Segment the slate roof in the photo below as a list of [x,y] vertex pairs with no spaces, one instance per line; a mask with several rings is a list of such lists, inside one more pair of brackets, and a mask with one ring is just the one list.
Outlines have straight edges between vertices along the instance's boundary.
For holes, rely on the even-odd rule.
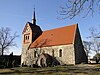
[[63,27],[49,30],[45,31],[43,31],[43,32],[30,46],[30,48],[44,47],[53,46],[61,45],[74,44],[75,36],[76,31],[77,27],[78,24],[73,24],[75,25],[67,26]]

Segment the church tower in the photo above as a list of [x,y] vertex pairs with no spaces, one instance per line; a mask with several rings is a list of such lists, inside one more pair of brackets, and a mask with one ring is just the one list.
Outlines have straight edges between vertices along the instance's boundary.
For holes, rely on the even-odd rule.
[[42,31],[40,27],[36,24],[36,20],[35,11],[34,9],[33,20],[32,18],[32,23],[28,22],[26,24],[22,33],[22,49],[21,62],[21,66],[22,64],[25,65],[27,64],[27,53],[30,46],[42,33]]

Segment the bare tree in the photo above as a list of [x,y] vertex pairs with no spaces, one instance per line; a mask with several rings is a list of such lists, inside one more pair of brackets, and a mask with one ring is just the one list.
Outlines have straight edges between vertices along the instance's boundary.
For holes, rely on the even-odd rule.
[[90,35],[91,36],[87,37],[91,42],[91,50],[96,52],[96,54],[100,52],[100,40],[99,36],[100,38],[99,32],[96,32],[96,29],[92,27],[91,29],[90,27]]
[[91,52],[91,44],[93,44],[89,41],[83,41],[84,49],[86,52],[87,57],[89,57],[89,55]]
[[[34,50],[34,55],[33,55],[31,51],[30,53],[30,49],[27,53],[27,58],[26,56],[27,65],[28,63],[32,68],[33,64],[33,61],[35,63],[34,66],[38,65],[37,64],[38,59],[39,57],[43,52],[42,47],[47,46],[50,41],[51,40],[45,39],[41,39],[43,40],[36,41],[34,45],[35,51]],[[35,59],[32,58],[34,57]],[[29,49],[29,48],[28,47],[28,49]],[[31,64],[32,65],[30,65],[30,64]]]
[[16,46],[16,43],[14,41],[18,36],[15,32],[12,36],[11,34],[10,30],[11,32],[10,28],[5,27],[7,28],[1,27],[0,30],[0,54],[3,55],[4,55],[4,51],[5,53],[8,49],[9,51],[9,47],[14,46]]
[[84,13],[86,14],[82,17],[85,17],[89,14],[93,15],[93,14],[96,10],[97,8],[99,11],[100,7],[100,0],[66,0],[66,1],[65,5],[61,6],[60,7],[60,12],[59,10],[60,15],[63,15],[65,19],[66,18],[70,18],[71,19],[83,12]]
[[[35,47],[38,58],[42,52],[41,53],[42,47],[48,46],[48,43],[51,41],[47,39],[43,39],[43,40],[38,41],[35,43]],[[38,49],[36,48],[40,48],[39,52],[38,53]]]
[[94,55],[93,58],[96,62],[98,64],[100,60],[100,53],[98,53]]
[[[28,52],[27,52],[26,62],[27,62],[28,66],[31,66],[31,67],[40,67],[38,66],[38,62],[40,57],[41,57],[41,54],[46,55],[46,61],[45,61],[42,63],[41,67],[44,67],[44,66],[51,66],[52,65],[53,66],[53,65],[57,65],[60,64],[59,61],[54,57],[54,54],[53,57],[47,53],[45,52],[45,50],[48,50],[48,48],[43,48],[43,47],[46,47],[49,46],[49,44],[51,40],[48,39],[42,39],[38,41],[35,41],[33,48],[34,48],[34,54],[32,54],[33,52],[32,52],[33,50],[28,50]],[[53,50],[53,48],[52,47],[50,47],[51,50]],[[45,65],[44,64],[45,64]],[[44,65],[44,66],[43,66]]]

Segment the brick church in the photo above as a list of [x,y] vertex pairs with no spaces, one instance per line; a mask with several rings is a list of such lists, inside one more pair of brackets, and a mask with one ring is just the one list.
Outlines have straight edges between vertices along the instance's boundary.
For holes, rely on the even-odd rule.
[[28,22],[26,24],[22,33],[22,47],[21,64],[23,65],[25,65],[29,66],[34,64],[40,66],[40,67],[53,65],[57,65],[60,64],[58,65],[70,64],[74,64],[87,63],[87,57],[85,52],[84,49],[82,42],[81,37],[78,26],[78,24],[76,24],[68,26],[58,28],[45,31],[42,31],[40,27],[36,23],[35,10],[34,13],[32,23]]

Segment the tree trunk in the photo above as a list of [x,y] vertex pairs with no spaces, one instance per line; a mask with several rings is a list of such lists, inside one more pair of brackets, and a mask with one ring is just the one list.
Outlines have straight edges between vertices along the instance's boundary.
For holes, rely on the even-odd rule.
[[3,53],[4,52],[3,47],[1,53],[2,51],[1,55],[2,54],[3,57]]

